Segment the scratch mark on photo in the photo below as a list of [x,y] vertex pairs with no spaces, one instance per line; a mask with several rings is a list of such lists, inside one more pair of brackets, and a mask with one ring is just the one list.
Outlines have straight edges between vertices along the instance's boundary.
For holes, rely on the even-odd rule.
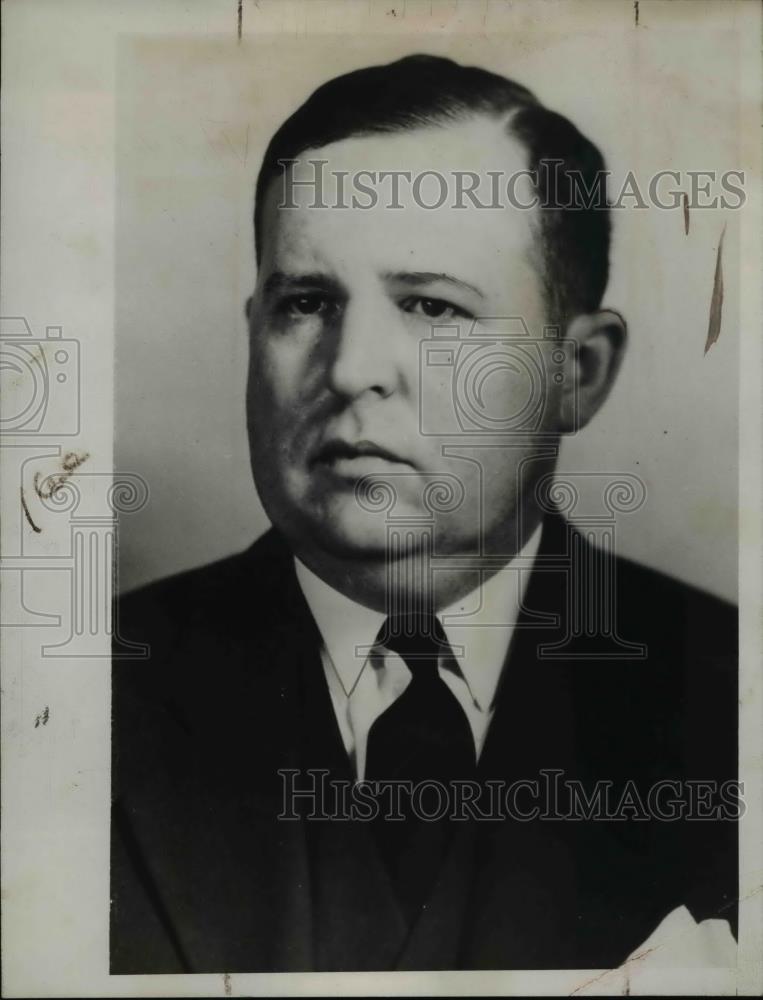
[[20,488],[20,493],[22,508],[26,518],[33,531],[37,533],[41,533],[42,529],[36,525],[32,518],[26,503],[23,487]]
[[711,346],[716,343],[720,334],[724,293],[722,262],[722,255],[723,241],[726,229],[725,222],[717,249],[715,271],[711,301],[707,337],[704,352],[705,356]]

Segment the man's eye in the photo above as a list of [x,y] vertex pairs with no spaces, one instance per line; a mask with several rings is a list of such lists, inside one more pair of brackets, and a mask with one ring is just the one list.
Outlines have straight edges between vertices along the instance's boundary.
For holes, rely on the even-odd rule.
[[300,295],[293,295],[282,301],[281,310],[286,314],[292,317],[303,317],[317,315],[323,315],[330,312],[333,304],[325,295],[317,293],[308,293]]
[[466,315],[464,310],[442,299],[423,297],[416,297],[407,300],[402,304],[405,311],[430,319],[448,319]]

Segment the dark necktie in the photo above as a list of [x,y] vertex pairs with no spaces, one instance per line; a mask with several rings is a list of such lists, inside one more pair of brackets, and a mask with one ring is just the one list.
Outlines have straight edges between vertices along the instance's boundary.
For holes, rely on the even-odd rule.
[[[422,818],[421,805],[429,816],[438,813],[438,793],[430,787],[425,793],[423,783],[438,782],[444,789],[445,803],[451,803],[450,781],[474,778],[476,769],[475,745],[468,719],[455,696],[438,673],[438,656],[450,650],[442,627],[436,616],[387,618],[377,641],[401,656],[411,672],[411,680],[403,693],[373,724],[368,735],[365,778],[369,781],[390,782],[404,781],[420,787],[421,799],[402,793],[398,800],[403,820],[380,817],[373,825],[378,845],[398,897],[410,921],[425,902],[444,860],[449,842],[451,825],[447,817],[436,820]],[[381,794],[379,801],[383,812],[390,799]]]

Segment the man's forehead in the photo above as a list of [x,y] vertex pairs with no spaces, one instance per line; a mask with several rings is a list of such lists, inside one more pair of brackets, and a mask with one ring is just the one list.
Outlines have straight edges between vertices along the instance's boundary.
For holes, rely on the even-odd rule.
[[312,177],[314,171],[309,161],[317,159],[327,160],[326,171],[414,172],[420,174],[426,171],[476,173],[487,177],[490,171],[516,175],[528,167],[528,152],[521,142],[507,130],[508,114],[499,118],[482,116],[446,123],[437,123],[398,131],[349,137],[300,154],[293,168],[293,178],[300,180]]
[[[526,256],[533,242],[532,211],[518,206],[532,202],[531,180],[526,176],[527,154],[520,142],[506,133],[505,122],[480,118],[441,127],[417,128],[398,133],[353,137],[304,153],[286,178],[276,178],[268,189],[263,217],[263,259],[275,266],[287,257],[305,271],[319,268],[338,252],[360,254],[366,259],[377,257],[381,269],[400,270],[402,256],[408,269],[451,271],[457,262],[460,272],[476,276],[501,256],[503,268],[514,255]],[[507,185],[513,176],[516,207],[507,202]],[[390,175],[405,173],[394,182]],[[474,190],[474,200],[463,189]]]

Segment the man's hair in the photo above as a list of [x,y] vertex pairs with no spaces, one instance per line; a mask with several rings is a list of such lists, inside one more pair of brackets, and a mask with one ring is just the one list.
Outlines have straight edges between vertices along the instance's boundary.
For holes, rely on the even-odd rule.
[[[279,160],[296,160],[306,151],[350,138],[452,124],[479,117],[505,122],[506,134],[520,140],[527,151],[538,203],[538,230],[546,304],[551,322],[564,324],[577,314],[597,310],[607,284],[610,231],[609,210],[602,186],[606,164],[599,150],[564,117],[545,108],[529,90],[511,80],[477,67],[463,66],[449,59],[425,55],[413,55],[388,64],[361,69],[335,78],[322,85],[278,129],[267,148],[257,181],[254,222],[257,260],[262,256],[262,216],[269,183],[286,170]],[[589,195],[580,205],[582,189]]]

